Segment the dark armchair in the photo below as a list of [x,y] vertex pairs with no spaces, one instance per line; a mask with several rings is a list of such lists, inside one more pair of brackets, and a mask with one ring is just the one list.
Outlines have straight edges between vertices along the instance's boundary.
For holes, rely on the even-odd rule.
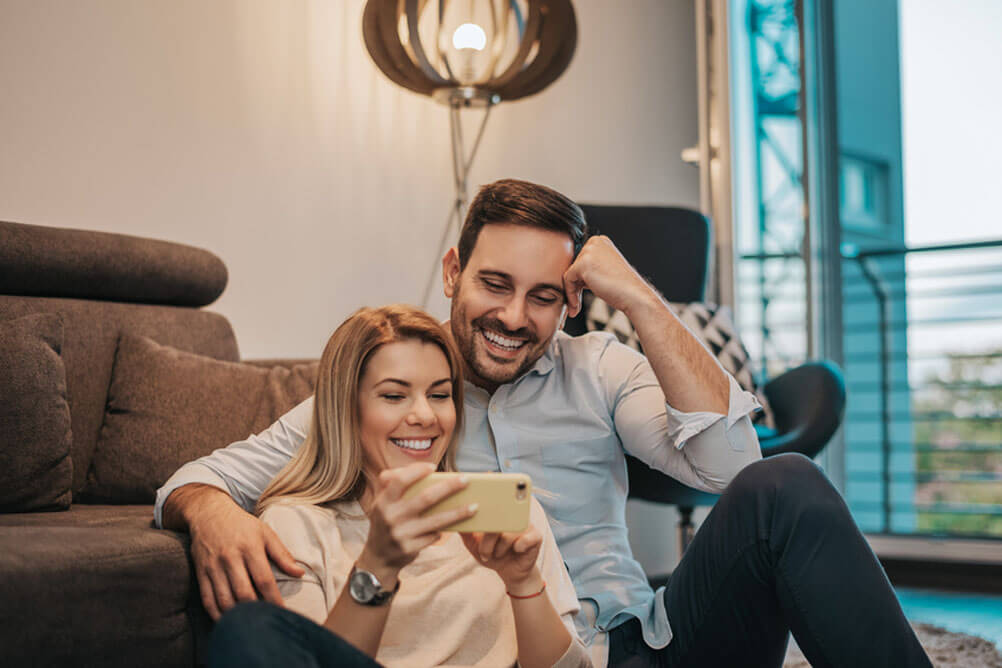
[[[710,241],[710,222],[698,212],[683,208],[659,207],[581,205],[593,231],[608,236],[632,264],[671,302],[703,301],[708,268]],[[774,414],[775,430],[756,425],[764,457],[796,451],[812,458],[823,449],[840,425],[845,409],[845,388],[840,369],[828,362],[811,362],[792,369],[769,381],[762,387]],[[713,504],[718,496],[688,487],[628,456],[630,497],[676,505],[679,511],[679,551],[683,553],[693,534],[691,515],[695,506]],[[566,322],[565,330],[574,335],[586,332],[584,313]]]

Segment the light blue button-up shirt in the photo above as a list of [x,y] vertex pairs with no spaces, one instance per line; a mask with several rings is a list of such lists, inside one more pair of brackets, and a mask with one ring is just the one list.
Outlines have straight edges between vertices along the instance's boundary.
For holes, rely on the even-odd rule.
[[[744,466],[762,457],[749,414],[758,408],[758,401],[731,378],[728,415],[711,412],[682,413],[665,404],[663,392],[646,358],[602,332],[573,338],[559,331],[545,353],[525,375],[491,393],[467,383],[465,387],[465,429],[457,461],[461,470],[520,472],[530,474],[583,607],[576,620],[579,634],[586,644],[605,647],[605,633],[633,617],[640,619],[646,644],[659,649],[673,638],[661,593],[652,591],[629,546],[624,511],[628,488],[625,452],[693,487],[719,493]],[[182,467],[158,492],[154,515],[160,525],[163,502],[176,487],[193,482],[212,484],[229,492],[239,504],[250,511],[263,489],[304,441],[312,415],[312,398],[293,409],[269,429]]]

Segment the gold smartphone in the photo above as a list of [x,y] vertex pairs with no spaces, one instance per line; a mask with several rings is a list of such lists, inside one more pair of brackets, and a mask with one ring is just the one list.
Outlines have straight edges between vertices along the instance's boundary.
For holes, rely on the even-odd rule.
[[468,487],[432,506],[421,515],[425,516],[475,503],[479,506],[474,516],[444,528],[443,531],[470,532],[521,532],[528,528],[530,502],[532,491],[531,478],[525,474],[495,473],[455,473],[435,472],[412,485],[404,494],[404,498],[412,497],[431,485],[444,480],[464,475],[469,479]]

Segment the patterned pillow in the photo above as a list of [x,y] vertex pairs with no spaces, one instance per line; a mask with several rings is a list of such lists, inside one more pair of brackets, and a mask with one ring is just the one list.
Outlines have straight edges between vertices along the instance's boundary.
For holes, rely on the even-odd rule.
[[[752,422],[775,429],[774,417],[764,394],[755,382],[750,356],[740,340],[728,307],[699,302],[685,303],[670,303],[669,305],[682,322],[714,355],[726,371],[733,375],[742,389],[754,393],[764,409],[752,415]],[[624,344],[643,353],[642,347],[634,327],[623,313],[610,307],[607,303],[590,293],[585,293],[583,303],[583,309],[586,315],[586,327],[588,331],[606,331],[612,333]]]

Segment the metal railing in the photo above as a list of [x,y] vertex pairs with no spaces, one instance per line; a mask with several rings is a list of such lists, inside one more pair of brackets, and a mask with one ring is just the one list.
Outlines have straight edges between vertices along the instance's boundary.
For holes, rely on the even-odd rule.
[[[843,325],[844,363],[849,401],[845,424],[847,501],[866,532],[1002,538],[1002,240],[905,248],[859,249],[848,245],[843,248]],[[795,303],[806,299],[800,286],[787,285],[763,295],[758,322],[741,321],[743,331],[756,326],[763,358],[770,339],[806,327]],[[771,253],[742,256],[743,263],[761,276],[763,269],[755,264],[797,261],[799,254]]]

